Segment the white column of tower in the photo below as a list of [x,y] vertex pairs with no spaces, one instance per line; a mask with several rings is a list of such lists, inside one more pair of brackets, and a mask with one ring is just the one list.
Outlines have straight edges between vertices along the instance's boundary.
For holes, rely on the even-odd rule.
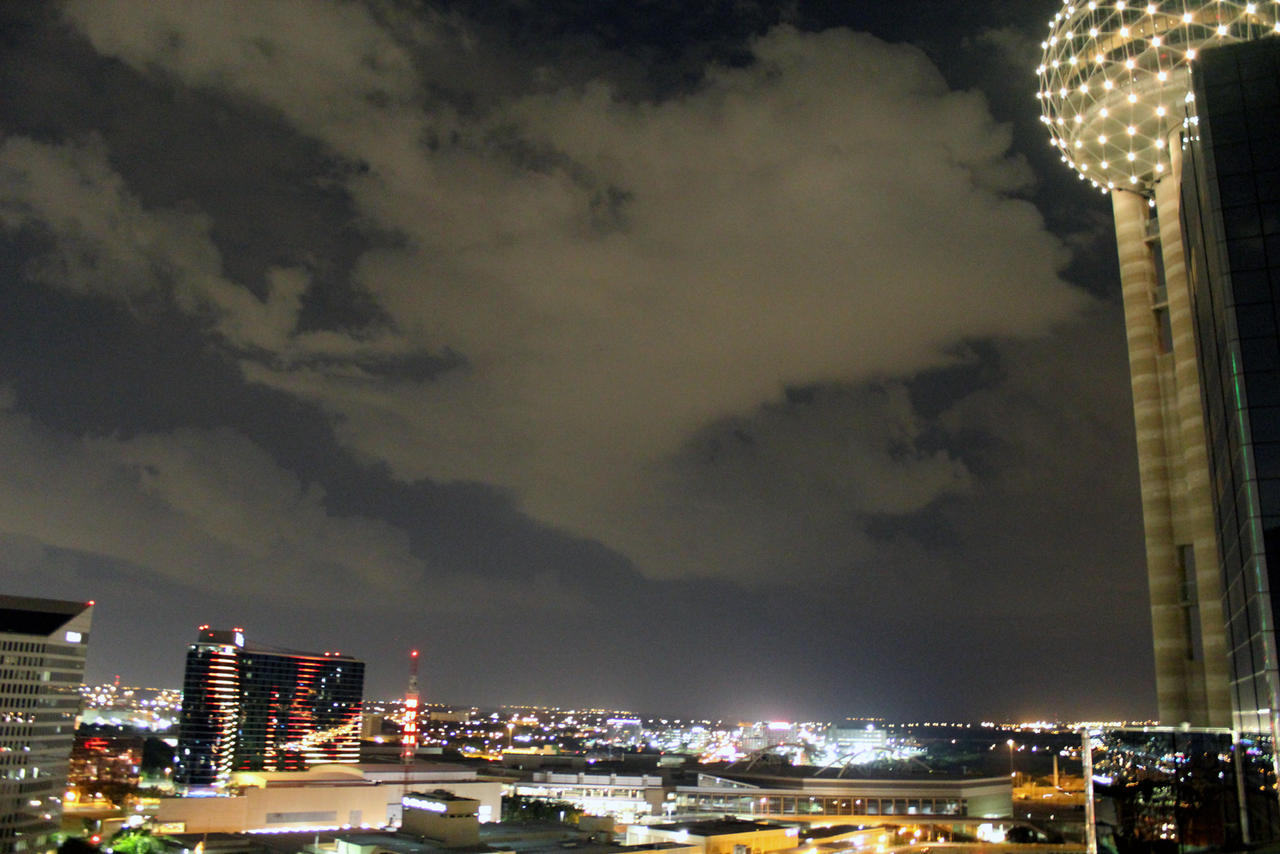
[[1232,718],[1229,691],[1228,660],[1217,538],[1191,297],[1186,267],[1181,218],[1181,133],[1174,131],[1167,140],[1170,159],[1169,173],[1154,185],[1170,323],[1175,393],[1175,420],[1166,427],[1176,431],[1176,445],[1168,449],[1179,457],[1174,468],[1180,470],[1174,500],[1176,541],[1193,546],[1194,575],[1202,659],[1191,671],[1203,694],[1205,724],[1228,726]]
[[1174,536],[1170,458],[1167,446],[1166,413],[1169,409],[1164,398],[1160,374],[1160,326],[1152,306],[1159,278],[1147,237],[1148,205],[1143,195],[1120,190],[1112,194],[1130,366],[1154,642],[1157,698],[1162,723],[1197,722],[1192,706],[1193,698],[1188,696],[1187,652],[1188,646]]

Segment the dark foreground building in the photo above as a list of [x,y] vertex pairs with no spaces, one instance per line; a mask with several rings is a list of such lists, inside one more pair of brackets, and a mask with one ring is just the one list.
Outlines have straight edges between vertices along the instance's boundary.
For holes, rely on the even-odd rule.
[[1280,39],[1273,38],[1204,52],[1195,81],[1200,112],[1197,139],[1187,147],[1183,175],[1183,210],[1211,465],[1213,498],[1224,585],[1234,729],[1273,736],[1280,700],[1270,588],[1280,574],[1280,335],[1276,316],[1280,303]]
[[358,762],[364,663],[337,653],[310,653],[246,644],[242,630],[218,631],[204,627],[188,650],[178,751],[178,783],[187,787],[223,787],[233,771],[275,771],[300,770],[320,762]]
[[47,850],[50,834],[58,829],[80,699],[79,695],[93,610],[92,603],[9,596],[0,596],[0,854]]
[[1238,851],[1251,846],[1245,840],[1267,838],[1269,817],[1273,814],[1275,797],[1271,756],[1257,748],[1255,741],[1224,728],[1144,727],[1108,730],[1092,734],[1086,774],[1099,852],[1130,854],[1142,852]]
[[[1186,149],[1182,180],[1184,233],[1199,355],[1213,504],[1219,550],[1229,663],[1232,727],[1240,734],[1242,755],[1274,754],[1280,722],[1280,696],[1272,590],[1280,581],[1280,109],[1280,38],[1267,39],[1204,51],[1194,80],[1199,123]],[[1272,797],[1248,803],[1251,841],[1280,838],[1280,802],[1276,797],[1274,765],[1265,785]]]

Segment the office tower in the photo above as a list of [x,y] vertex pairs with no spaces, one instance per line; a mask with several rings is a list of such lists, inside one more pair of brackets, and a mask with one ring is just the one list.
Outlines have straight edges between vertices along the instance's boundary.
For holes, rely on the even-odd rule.
[[1214,506],[1225,591],[1224,603],[1231,668],[1232,727],[1240,732],[1274,734],[1280,714],[1271,578],[1280,581],[1280,356],[1276,309],[1280,302],[1280,38],[1205,50],[1195,76],[1195,96],[1201,106],[1196,138],[1184,156],[1183,216],[1199,347]]
[[320,762],[358,762],[364,664],[340,653],[311,653],[247,644],[242,630],[220,631],[201,626],[197,641],[189,647],[186,663],[176,782],[188,787],[224,787],[232,771],[299,770]]
[[0,595],[0,854],[47,850],[49,834],[58,829],[80,699],[79,694],[93,609],[90,603]]

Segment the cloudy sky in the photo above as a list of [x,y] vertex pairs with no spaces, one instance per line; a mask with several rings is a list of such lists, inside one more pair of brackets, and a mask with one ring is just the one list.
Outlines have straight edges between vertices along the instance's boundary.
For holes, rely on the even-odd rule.
[[254,641],[305,649],[339,649],[368,660],[367,695],[401,691],[408,647],[423,648],[426,693],[441,702],[591,704],[679,714],[931,717],[1150,716],[1154,705],[1127,378],[1106,200],[1084,190],[1053,157],[1038,128],[1033,71],[1048,7],[1019,1],[779,2],[772,0],[245,0],[237,3],[72,0],[4,4],[0,26],[0,565],[5,592],[98,600],[88,678],[176,686],[195,625],[243,626]]

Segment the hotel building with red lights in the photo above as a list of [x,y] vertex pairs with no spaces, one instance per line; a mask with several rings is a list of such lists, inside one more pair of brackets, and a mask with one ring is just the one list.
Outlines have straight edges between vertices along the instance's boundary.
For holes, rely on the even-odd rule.
[[177,783],[189,789],[224,787],[234,771],[299,771],[317,763],[358,762],[364,663],[339,653],[310,653],[246,643],[242,629],[216,630],[203,626],[187,654],[179,741]]

